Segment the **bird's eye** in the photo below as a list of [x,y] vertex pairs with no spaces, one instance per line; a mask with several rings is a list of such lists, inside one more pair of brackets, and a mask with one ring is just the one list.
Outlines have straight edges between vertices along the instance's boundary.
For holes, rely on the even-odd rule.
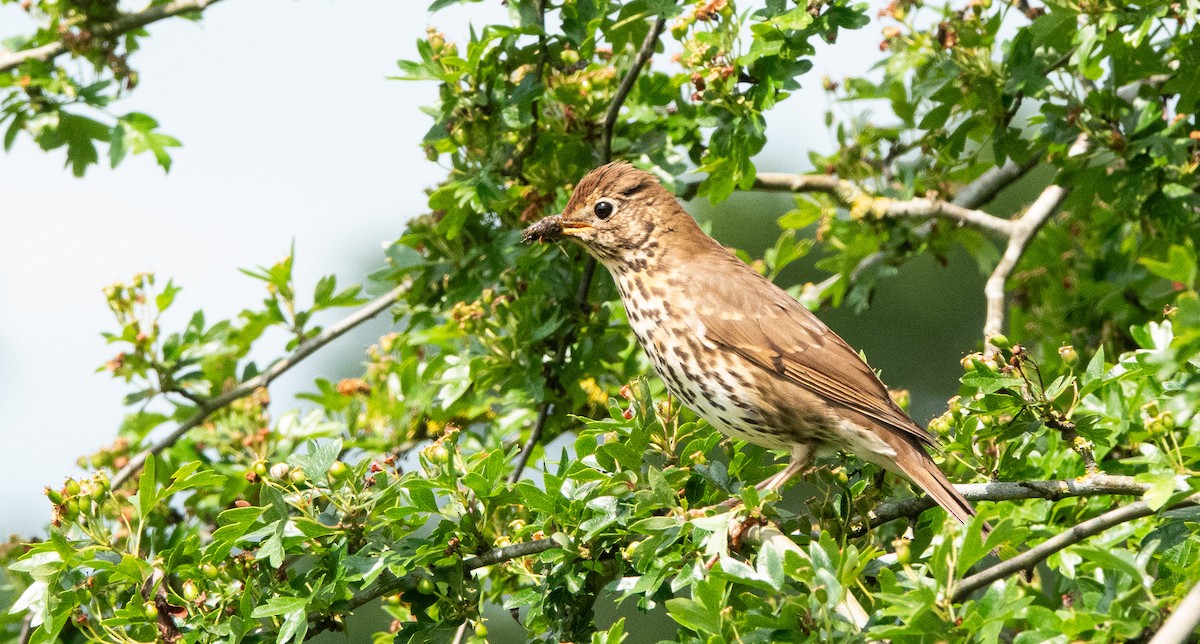
[[594,208],[595,215],[600,219],[604,220],[611,216],[615,210],[615,205],[608,201],[599,201]]

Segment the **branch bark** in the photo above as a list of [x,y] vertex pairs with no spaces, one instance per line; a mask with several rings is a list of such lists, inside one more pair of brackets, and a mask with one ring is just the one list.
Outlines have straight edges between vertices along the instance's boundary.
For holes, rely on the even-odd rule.
[[[386,570],[371,584],[343,602],[335,603],[327,614],[321,617],[326,620],[332,615],[348,613],[374,600],[402,589],[415,587],[427,573],[413,571],[399,578]],[[502,548],[498,548],[474,557],[464,560],[462,564],[464,573],[510,560],[541,553],[561,546],[553,539],[548,537],[544,539],[518,543]],[[329,628],[326,622],[318,621],[311,621],[307,640]]]
[[[1021,217],[1012,222],[1012,230],[1004,253],[986,282],[984,289],[986,308],[984,331],[985,339],[1002,331],[1005,314],[1005,297],[1008,280],[1030,243],[1045,222],[1054,214],[1070,192],[1070,188],[1053,183],[1045,189]],[[1080,134],[1068,151],[1068,156],[1076,156],[1086,151],[1089,145],[1087,135]],[[987,350],[993,349],[988,342]]]
[[[960,484],[953,486],[970,501],[1002,501],[1028,499],[1043,499],[1056,500],[1073,497],[1105,495],[1126,495],[1139,496],[1149,489],[1149,485],[1137,482],[1130,476],[1098,474],[1076,479],[1036,481],[994,482],[979,484]],[[881,505],[856,521],[850,536],[861,536],[872,528],[900,518],[914,517],[937,504],[927,495]]]
[[[1132,504],[1118,508],[1078,524],[1026,551],[1017,556],[961,580],[956,586],[952,596],[952,601],[957,602],[962,601],[969,594],[995,581],[1024,570],[1028,570],[1058,551],[1119,524],[1156,514],[1145,501],[1139,501]],[[1193,495],[1181,503],[1174,505],[1171,509],[1200,505],[1200,495]]]
[[[920,218],[936,217],[975,227],[1009,237],[1013,231],[1013,222],[976,209],[941,200],[921,198],[898,200],[872,195],[851,182],[831,176],[764,172],[757,175],[751,190],[767,192],[820,193],[829,195],[853,212],[883,218],[915,217]],[[695,195],[700,182],[694,182],[687,185],[681,197],[686,200]]]
[[1200,583],[1196,583],[1191,589],[1157,633],[1153,637],[1148,644],[1183,644],[1196,634],[1197,627],[1200,626]]
[[602,143],[602,164],[611,161],[612,156],[611,147],[613,135],[620,110],[633,87],[643,68],[648,62],[654,51],[665,26],[665,17],[660,16],[648,32],[637,53],[630,68],[622,79],[606,113],[604,124]]
[[[177,0],[170,3],[149,7],[141,11],[125,14],[109,22],[97,25],[90,29],[96,37],[105,37],[127,33],[164,19],[191,12],[201,12],[221,0]],[[68,51],[66,44],[60,40],[37,47],[14,52],[0,52],[0,73],[7,72],[30,60],[49,61]]]
[[974,181],[960,188],[951,203],[957,206],[970,209],[977,209],[989,202],[1001,191],[1026,174],[1040,162],[1043,156],[1039,154],[1033,154],[1025,164],[1018,164],[1009,159],[1002,166],[990,168]]
[[140,471],[149,457],[158,454],[168,448],[214,413],[235,401],[249,395],[258,389],[267,386],[280,376],[332,341],[382,312],[398,301],[406,290],[405,286],[399,286],[368,303],[350,315],[328,327],[320,334],[302,344],[290,355],[276,362],[264,372],[239,384],[235,387],[198,405],[196,412],[173,431],[133,458],[112,479],[113,488],[119,487]]

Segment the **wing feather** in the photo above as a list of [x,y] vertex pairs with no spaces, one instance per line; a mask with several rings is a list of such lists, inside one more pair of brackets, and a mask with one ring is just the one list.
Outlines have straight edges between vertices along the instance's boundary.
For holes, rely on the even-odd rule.
[[849,345],[791,296],[732,256],[728,256],[729,266],[695,275],[689,282],[691,299],[704,320],[704,327],[700,331],[705,340],[734,352],[762,369],[775,373],[834,405],[844,407],[876,421],[882,426],[935,448],[937,439],[913,421],[891,400],[886,388],[873,371]]

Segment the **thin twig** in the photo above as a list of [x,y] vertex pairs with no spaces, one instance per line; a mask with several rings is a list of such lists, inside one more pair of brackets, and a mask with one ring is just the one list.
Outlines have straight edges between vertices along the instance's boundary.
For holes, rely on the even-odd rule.
[[[620,109],[631,91],[639,74],[652,55],[665,26],[665,18],[659,17],[651,28],[638,51],[630,68],[622,79],[606,113],[601,144],[601,162],[606,163],[612,160],[612,139]],[[537,419],[508,479],[511,484],[519,480],[531,454],[541,437],[550,414],[551,403],[547,401],[542,403]],[[577,309],[584,309],[597,266],[596,258],[589,256],[585,264],[576,296]],[[565,352],[565,348],[557,353],[561,356]]]
[[1200,624],[1200,583],[1196,583],[1182,601],[1175,608],[1170,616],[1148,644],[1183,644],[1195,636],[1197,628]]
[[553,407],[552,403],[544,402],[539,410],[538,415],[530,434],[515,462],[508,478],[509,485],[518,482],[536,446],[540,441],[545,425]]
[[33,631],[32,627],[33,613],[31,610],[23,618],[21,624],[21,629],[17,639],[17,644],[28,644]]
[[368,303],[350,315],[329,326],[318,335],[303,343],[290,355],[276,362],[266,371],[244,381],[233,388],[199,405],[193,415],[183,422],[172,432],[130,460],[112,479],[112,487],[119,487],[141,470],[147,458],[158,454],[171,446],[192,429],[200,425],[213,413],[269,384],[315,352],[347,332],[386,310],[403,296],[407,287],[399,286]]
[[[960,484],[953,486],[969,501],[1003,501],[1027,499],[1042,499],[1057,500],[1065,498],[1104,495],[1141,495],[1151,486],[1135,481],[1134,477],[1102,474],[1098,474],[1076,479],[1035,481],[995,482],[980,484]],[[852,522],[851,536],[861,536],[872,528],[900,518],[914,517],[937,504],[927,495],[881,505],[864,516]]]
[[560,546],[552,539],[546,538],[544,539],[522,542],[501,548],[494,549],[481,555],[469,558],[463,561],[464,568],[469,571],[501,563],[509,560],[541,553]]
[[629,69],[619,85],[607,110],[603,126],[603,137],[601,143],[601,159],[603,164],[611,161],[612,155],[611,151],[613,134],[620,110],[633,87],[643,67],[653,54],[665,25],[665,17],[660,16],[648,32]]
[[[986,308],[984,331],[985,339],[1002,331],[1005,314],[1005,296],[1008,279],[1023,255],[1029,243],[1041,227],[1059,207],[1070,192],[1069,187],[1052,184],[1045,189],[1021,217],[1012,222],[1013,229],[1004,253],[986,282],[984,289]],[[1080,134],[1068,151],[1068,156],[1076,156],[1086,151],[1089,144],[1086,134]]]
[[[862,214],[883,218],[917,217],[921,218],[936,217],[946,219],[1010,237],[1013,231],[1013,222],[976,209],[964,207],[951,202],[933,199],[919,198],[900,200],[875,196],[849,181],[826,175],[814,175],[762,172],[757,175],[751,190],[767,192],[818,193],[829,194],[844,206]],[[700,183],[695,182],[686,186],[680,197],[686,200],[694,196]]]
[[1006,161],[1004,165],[990,168],[976,179],[959,189],[951,203],[957,206],[970,209],[977,209],[988,203],[1001,191],[1026,174],[1042,160],[1043,154],[1033,154],[1028,161],[1022,164],[1016,163],[1010,159]]
[[451,644],[461,644],[464,640],[468,623],[468,621],[464,620],[457,630]]
[[[956,585],[952,598],[955,603],[961,601],[971,593],[1011,574],[1030,569],[1053,554],[1116,525],[1155,514],[1154,510],[1144,500],[1129,504],[1080,523],[1052,537],[1035,547],[962,580]],[[1200,503],[1200,495],[1194,495],[1181,503],[1174,505],[1171,509],[1193,506]]]
[[548,63],[548,50],[545,24],[546,0],[537,0],[538,22],[538,60],[535,72],[535,78],[538,94],[531,102],[530,108],[531,120],[529,137],[524,146],[512,159],[511,165],[519,175],[523,171],[524,162],[536,149],[540,132],[540,121],[541,105],[546,89],[544,84],[545,70]]
[[[178,0],[165,4],[155,5],[138,12],[125,14],[109,22],[99,24],[89,28],[96,38],[104,38],[136,30],[158,21],[185,13],[200,12],[221,0]],[[0,52],[0,73],[7,72],[17,67],[28,60],[48,61],[68,51],[67,46],[61,39],[41,46],[14,52]]]

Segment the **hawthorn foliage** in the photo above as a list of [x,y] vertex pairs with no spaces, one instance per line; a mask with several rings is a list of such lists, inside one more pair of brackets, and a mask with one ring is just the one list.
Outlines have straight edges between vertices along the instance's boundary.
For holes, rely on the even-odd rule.
[[[1200,306],[1197,276],[1200,55],[1194,2],[1006,4],[987,0],[933,5],[897,0],[878,12],[843,1],[508,0],[510,21],[451,35],[431,29],[398,78],[439,85],[423,152],[448,172],[385,254],[366,287],[295,283],[291,257],[245,273],[264,284],[265,299],[230,320],[211,320],[198,310],[183,328],[161,328],[160,314],[182,303],[175,283],[147,274],[107,287],[114,358],[103,368],[128,383],[130,412],[110,447],[82,458],[87,473],[46,488],[53,519],[43,538],[5,549],[3,638],[7,641],[292,642],[344,627],[354,609],[378,600],[395,621],[375,641],[484,640],[486,605],[512,610],[529,640],[619,642],[630,637],[625,619],[597,624],[597,602],[661,611],[683,641],[967,640],[1019,642],[1146,639],[1199,580]],[[978,505],[994,529],[986,542],[936,509],[873,526],[869,519],[913,491],[852,457],[825,465],[782,500],[760,497],[752,485],[780,467],[766,450],[722,437],[666,395],[633,342],[612,285],[573,247],[520,245],[521,227],[564,206],[574,182],[608,159],[627,159],[655,173],[678,194],[721,201],[736,190],[797,191],[777,243],[755,265],[771,276],[812,251],[829,279],[793,291],[814,306],[868,306],[872,288],[914,256],[966,249],[989,275],[989,325],[1008,324],[965,360],[960,391],[929,427],[942,438],[941,466],[958,481],[1061,481],[1052,490]],[[82,175],[106,147],[111,165],[145,150],[167,168],[172,140],[146,114],[117,115],[110,107],[136,86],[135,56],[145,19],[196,18],[212,1],[155,2],[136,14],[105,0],[25,1],[35,28],[0,55],[0,117],[7,145],[27,135]],[[826,117],[838,149],[809,158],[815,173],[771,181],[753,161],[767,139],[764,114],[806,81],[815,44],[875,18],[883,27],[881,62],[873,74],[823,83],[845,109]],[[303,401],[271,400],[269,382],[361,320],[386,309],[396,327],[365,352],[361,377],[315,381]],[[993,550],[1044,552],[1030,582],[1013,573],[964,591],[972,574],[995,566]],[[1066,548],[1037,548],[1126,506],[1145,510]],[[292,353],[266,365],[246,357],[260,339],[283,334]],[[313,324],[315,312],[342,308],[357,311],[326,329]],[[995,202],[1015,185],[1031,187],[1036,199]]]

